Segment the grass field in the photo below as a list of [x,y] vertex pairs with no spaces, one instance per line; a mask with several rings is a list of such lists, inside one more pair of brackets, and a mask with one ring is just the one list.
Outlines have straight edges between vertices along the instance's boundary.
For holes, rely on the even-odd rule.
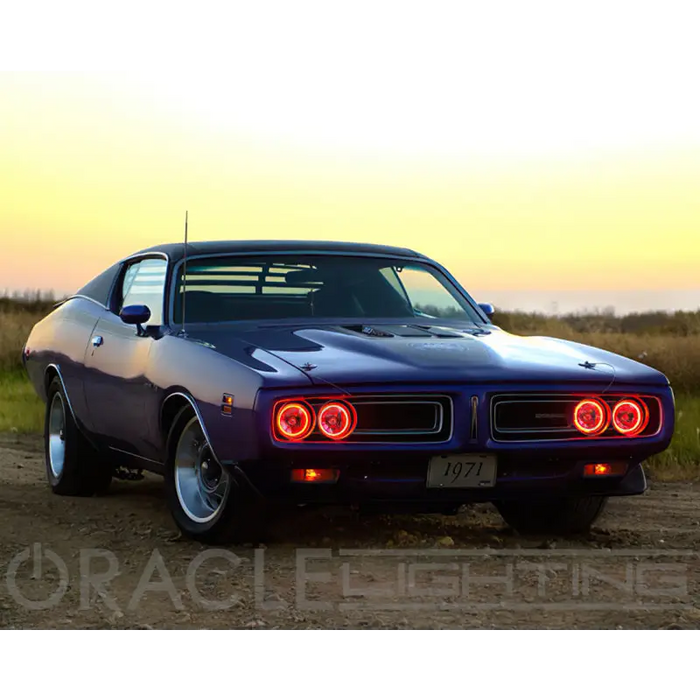
[[[506,330],[525,335],[544,335],[562,338],[603,348],[645,363],[662,371],[671,380],[677,399],[677,425],[672,445],[666,452],[653,458],[649,464],[655,478],[668,480],[700,478],[700,311],[693,313],[679,312],[675,314],[653,313],[616,317],[610,314],[595,314],[554,317],[516,313],[500,314],[493,320]],[[21,349],[34,323],[51,310],[51,300],[37,294],[20,298],[0,298],[0,431],[40,432],[43,422],[43,406],[28,383],[21,367]]]
[[38,398],[33,388],[24,375],[19,372],[7,372],[0,375],[0,432],[37,433],[43,429],[44,405]]

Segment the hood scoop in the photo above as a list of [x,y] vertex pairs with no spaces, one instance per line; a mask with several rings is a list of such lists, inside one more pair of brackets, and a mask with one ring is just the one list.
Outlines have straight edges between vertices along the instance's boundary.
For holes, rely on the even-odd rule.
[[354,332],[373,337],[394,337],[394,334],[383,330],[380,328],[372,326],[345,326],[346,329]]
[[396,337],[433,337],[433,334],[420,328],[406,325],[349,325],[342,327],[346,330],[367,336],[387,338]]
[[466,329],[453,329],[439,326],[415,325],[348,325],[342,327],[346,330],[367,336],[388,338],[392,337],[447,338],[463,338],[467,335],[489,335],[490,331],[477,327]]
[[453,329],[439,326],[422,326],[414,326],[427,331],[434,337],[445,338],[463,338],[467,335],[478,335],[486,334],[490,333],[480,328]]

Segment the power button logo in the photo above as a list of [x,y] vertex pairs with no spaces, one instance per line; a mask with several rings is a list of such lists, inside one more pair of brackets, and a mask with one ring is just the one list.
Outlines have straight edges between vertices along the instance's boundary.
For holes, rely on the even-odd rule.
[[[6,574],[6,580],[9,593],[17,603],[31,610],[46,610],[59,604],[68,589],[69,583],[69,574],[67,566],[60,556],[50,549],[44,549],[40,543],[36,543],[32,546],[26,548],[17,554],[10,560]],[[46,580],[50,594],[46,596],[46,589],[40,585],[41,592],[37,596],[27,597],[18,584],[18,573],[21,567],[28,563],[32,570],[29,580],[42,582]],[[27,576],[20,578],[28,588]],[[58,571],[58,581],[54,583]]]

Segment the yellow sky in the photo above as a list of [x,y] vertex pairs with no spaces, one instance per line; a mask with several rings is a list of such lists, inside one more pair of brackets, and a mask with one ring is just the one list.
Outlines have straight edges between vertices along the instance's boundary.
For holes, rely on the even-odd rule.
[[[285,52],[280,43],[251,60],[252,43],[243,47],[245,70],[213,70],[196,63],[165,74],[152,69],[132,73],[0,73],[0,288],[39,287],[70,291],[118,258],[142,247],[181,238],[185,208],[190,210],[190,239],[287,238],[369,241],[413,247],[445,263],[470,290],[699,290],[700,282],[700,106],[683,70],[691,68],[670,36],[664,72],[653,57],[632,71],[628,60],[611,62],[615,36],[606,36],[605,55],[582,54],[585,42],[553,61],[551,45],[521,55],[511,39],[521,36],[510,26],[509,54],[498,63],[491,43],[456,45],[454,57],[441,54],[445,36],[426,33],[434,51],[416,55],[384,38],[354,45],[354,55],[325,42],[325,53]],[[464,50],[483,60],[476,71]],[[572,45],[563,39],[556,44],[561,52]]]

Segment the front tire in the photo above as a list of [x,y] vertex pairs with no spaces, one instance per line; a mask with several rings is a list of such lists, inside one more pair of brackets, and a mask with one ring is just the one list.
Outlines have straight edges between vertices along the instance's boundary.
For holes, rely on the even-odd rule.
[[166,497],[169,508],[178,527],[185,536],[210,544],[226,544],[256,541],[265,534],[265,523],[261,504],[245,500],[241,487],[232,475],[219,464],[213,453],[197,416],[191,407],[184,407],[176,417],[168,435],[165,477]]
[[494,504],[502,517],[510,527],[522,534],[553,535],[570,535],[586,533],[604,510],[608,498],[600,496],[582,496],[584,497],[554,499],[543,501],[501,501]]
[[100,454],[88,441],[80,431],[74,419],[62,384],[58,377],[54,377],[48,388],[44,427],[45,462],[47,479],[53,492],[59,495],[72,496],[88,496],[108,491],[112,478],[112,468],[104,462]]

